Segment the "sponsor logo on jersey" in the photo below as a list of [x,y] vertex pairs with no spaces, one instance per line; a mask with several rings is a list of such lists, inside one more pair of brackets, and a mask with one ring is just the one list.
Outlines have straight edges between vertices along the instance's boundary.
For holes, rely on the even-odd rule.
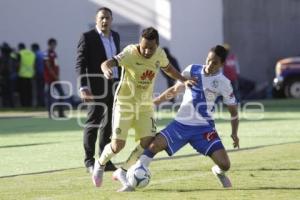
[[153,77],[154,79],[155,73],[154,72],[150,70],[146,70],[142,75],[140,78],[142,79],[140,80],[147,80],[147,79],[151,81],[152,81]]

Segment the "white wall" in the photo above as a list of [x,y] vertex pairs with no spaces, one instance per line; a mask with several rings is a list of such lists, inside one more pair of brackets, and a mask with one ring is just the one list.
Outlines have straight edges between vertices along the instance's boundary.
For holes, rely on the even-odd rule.
[[29,49],[32,42],[36,42],[40,44],[42,50],[47,49],[47,40],[51,37],[58,39],[58,45],[57,49],[58,57],[58,61],[61,68],[61,79],[76,83],[76,77],[74,68],[76,45],[79,38],[79,33],[87,29],[90,18],[94,16],[95,10],[94,5],[80,0],[74,0],[70,1],[64,0],[28,0],[24,1],[14,0],[0,0],[0,42],[6,41],[15,48],[19,42],[24,42]]
[[[161,39],[161,46],[168,46],[170,49],[172,54],[177,57],[182,69],[189,64],[194,63],[204,63],[206,57],[209,49],[218,43],[223,44],[223,31],[222,22],[223,16],[222,0],[205,1],[203,0],[156,0],[150,1],[128,0],[124,1],[114,0],[91,0],[91,1],[110,7],[122,16],[141,25],[142,27],[153,26],[157,28],[160,33]],[[160,74],[157,80],[160,83],[155,85],[155,90],[159,92],[166,88],[166,82]]]
[[170,44],[170,50],[178,59],[182,68],[192,63],[197,63],[202,64],[204,63],[209,49],[218,43],[223,44],[223,39],[222,4],[222,0],[214,0],[210,1],[198,0],[172,0],[172,12],[171,17],[172,21],[171,25],[172,27],[171,32],[172,32]]
[[[81,33],[88,30],[90,24],[94,22],[94,18],[97,8],[103,5],[108,6],[114,11],[114,23],[119,24],[131,22],[140,24],[141,27],[154,26],[160,31],[162,46],[168,46],[173,54],[178,58],[181,68],[191,63],[202,63],[207,53],[208,49],[217,43],[222,43],[223,39],[222,24],[222,0],[205,1],[203,0],[155,0],[151,1],[129,0],[50,0],[28,0],[24,1],[14,0],[0,0],[0,42],[6,41],[13,46],[16,47],[19,42],[24,42],[28,47],[31,43],[35,42],[39,43],[42,49],[45,50],[48,38],[53,37],[58,40],[58,44],[57,51],[61,68],[61,79],[72,82],[76,87],[75,61],[76,55],[76,46]],[[158,91],[165,89],[166,83],[160,75],[158,78],[155,90]],[[73,93],[78,93],[74,89]]]

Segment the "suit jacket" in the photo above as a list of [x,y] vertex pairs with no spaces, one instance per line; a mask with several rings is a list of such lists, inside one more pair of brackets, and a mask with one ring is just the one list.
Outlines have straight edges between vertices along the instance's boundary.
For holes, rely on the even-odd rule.
[[[91,75],[95,74],[98,75],[103,73],[100,67],[103,62],[107,59],[104,46],[101,39],[99,34],[95,28],[89,31],[82,34],[77,47],[76,71],[79,78],[81,75],[80,82],[80,87],[89,87],[93,95],[101,96],[102,94],[103,98],[95,100],[112,100],[113,96],[113,91],[112,87],[115,80],[108,80],[104,78],[94,77],[84,77],[87,75]],[[120,37],[117,32],[111,31],[116,48],[118,54],[120,51]],[[103,96],[104,93],[108,95]]]

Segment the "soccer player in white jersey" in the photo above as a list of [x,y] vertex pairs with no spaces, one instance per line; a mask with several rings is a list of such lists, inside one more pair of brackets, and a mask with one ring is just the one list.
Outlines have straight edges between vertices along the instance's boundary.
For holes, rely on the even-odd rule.
[[174,86],[168,89],[153,101],[157,105],[171,97],[175,97],[177,93],[185,90],[182,103],[174,120],[164,129],[158,134],[141,156],[133,167],[137,167],[141,165],[148,167],[154,156],[160,151],[165,150],[171,156],[181,148],[188,143],[200,153],[211,158],[216,165],[212,167],[212,172],[220,181],[223,187],[232,187],[230,180],[224,173],[230,169],[230,161],[225,149],[217,133],[212,115],[214,108],[215,101],[218,96],[223,96],[223,101],[226,104],[231,115],[231,125],[232,129],[231,136],[234,148],[239,148],[239,139],[237,134],[238,130],[238,116],[237,105],[230,82],[220,71],[223,65],[227,55],[227,51],[223,46],[217,45],[209,51],[206,61],[206,65],[193,64],[187,67],[181,74],[187,78],[193,78],[197,80],[197,84],[190,88],[185,86],[179,82]]
[[109,79],[112,77],[112,66],[122,66],[122,74],[120,82],[116,92],[113,113],[111,144],[106,145],[98,161],[95,162],[94,170],[92,176],[92,181],[96,187],[101,187],[105,164],[115,155],[124,148],[129,128],[135,129],[135,139],[141,142],[133,151],[125,164],[114,172],[113,178],[118,180],[125,186],[118,191],[122,191],[126,190],[126,171],[131,165],[135,163],[138,158],[148,146],[155,136],[156,128],[153,116],[154,112],[152,98],[155,79],[160,68],[172,78],[177,80],[185,85],[190,85],[195,84],[195,81],[189,80],[176,71],[169,62],[164,51],[159,46],[159,36],[156,29],[151,27],[143,30],[139,44],[128,45],[120,54],[104,62],[101,66],[104,76]]

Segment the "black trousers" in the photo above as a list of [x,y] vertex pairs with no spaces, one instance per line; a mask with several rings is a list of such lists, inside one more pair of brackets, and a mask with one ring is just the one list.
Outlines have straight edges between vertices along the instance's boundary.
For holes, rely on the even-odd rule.
[[[86,167],[94,165],[95,159],[94,159],[96,143],[98,137],[99,146],[99,150],[98,155],[100,156],[106,144],[111,143],[112,123],[112,115],[113,101],[112,97],[111,101],[105,102],[96,102],[103,105],[92,105],[88,106],[88,113],[87,120],[85,125],[83,139],[84,143],[85,157],[84,162]],[[99,137],[98,134],[98,129],[99,131]]]
[[9,107],[13,108],[15,106],[14,99],[14,95],[13,80],[11,79],[7,76],[6,77],[4,76],[1,81],[0,84],[0,90],[2,93],[2,103],[3,107]]
[[18,81],[18,85],[20,98],[20,103],[22,107],[31,107],[32,105],[32,79],[30,78],[23,78],[19,77]]

